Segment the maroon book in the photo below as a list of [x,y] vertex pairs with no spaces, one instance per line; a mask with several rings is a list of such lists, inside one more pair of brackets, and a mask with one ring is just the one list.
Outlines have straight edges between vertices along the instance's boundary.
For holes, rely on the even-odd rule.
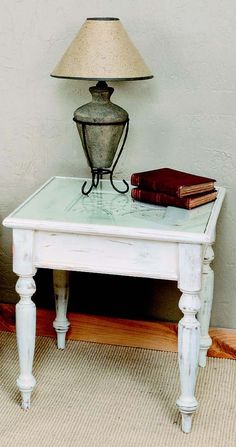
[[209,191],[213,191],[216,180],[212,178],[200,176],[193,174],[169,168],[161,168],[159,169],[134,173],[131,176],[131,185],[136,186],[142,190],[146,190],[162,192],[178,197],[182,197],[200,193]]
[[207,193],[195,194],[191,196],[180,198],[164,193],[145,190],[138,188],[132,188],[131,191],[131,197],[136,200],[144,202],[166,206],[172,206],[189,209],[196,208],[196,207],[215,200],[217,196],[217,191],[215,190]]

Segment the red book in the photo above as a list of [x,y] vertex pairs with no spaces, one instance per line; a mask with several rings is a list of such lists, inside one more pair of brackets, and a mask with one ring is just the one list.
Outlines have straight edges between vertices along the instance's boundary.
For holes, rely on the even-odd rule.
[[131,197],[136,200],[144,202],[166,206],[172,206],[189,209],[196,208],[196,207],[215,200],[217,196],[217,191],[215,190],[211,192],[207,193],[195,194],[191,196],[180,198],[164,193],[160,192],[156,192],[145,190],[138,188],[132,188],[131,191]]
[[147,190],[167,193],[172,195],[176,197],[182,197],[209,191],[213,191],[216,180],[211,178],[207,177],[200,176],[185,172],[169,168],[161,168],[159,169],[135,173],[131,174],[131,185],[136,186],[143,190]]

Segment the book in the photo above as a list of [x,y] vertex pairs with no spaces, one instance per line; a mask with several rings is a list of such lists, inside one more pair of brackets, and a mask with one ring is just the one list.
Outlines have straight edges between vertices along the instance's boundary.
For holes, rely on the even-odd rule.
[[147,190],[167,193],[180,198],[191,195],[214,190],[216,180],[212,178],[200,176],[170,168],[161,168],[159,169],[134,173],[131,176],[131,185],[136,186],[143,190]]
[[196,194],[186,197],[181,198],[168,194],[161,192],[157,192],[145,190],[138,188],[131,188],[131,197],[135,200],[155,204],[166,206],[172,206],[181,208],[192,209],[215,200],[217,196],[217,190],[205,193]]

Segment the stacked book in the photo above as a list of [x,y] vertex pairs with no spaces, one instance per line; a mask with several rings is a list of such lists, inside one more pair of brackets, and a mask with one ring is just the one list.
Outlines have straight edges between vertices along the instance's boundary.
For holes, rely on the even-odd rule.
[[132,173],[131,178],[131,185],[136,187],[131,189],[131,195],[134,200],[167,206],[173,206],[182,208],[191,209],[215,200],[217,196],[217,191],[215,188],[215,184],[216,180],[211,178],[200,176],[185,172],[169,168],[162,168],[143,172]]

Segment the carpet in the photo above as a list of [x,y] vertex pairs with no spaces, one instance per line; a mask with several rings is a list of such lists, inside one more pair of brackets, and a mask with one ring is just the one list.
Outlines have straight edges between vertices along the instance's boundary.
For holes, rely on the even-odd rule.
[[66,351],[56,350],[55,339],[37,336],[34,369],[37,385],[32,395],[31,410],[24,412],[20,407],[20,396],[15,384],[19,371],[15,334],[0,332],[0,402],[1,408],[0,447],[42,447],[183,447],[188,446],[195,447],[236,447],[236,362],[232,360],[209,358],[206,369],[199,369],[196,393],[200,406],[193,420],[192,432],[187,435],[180,431],[180,416],[174,402],[179,394],[179,380],[177,358],[175,353],[74,341],[68,341]]

